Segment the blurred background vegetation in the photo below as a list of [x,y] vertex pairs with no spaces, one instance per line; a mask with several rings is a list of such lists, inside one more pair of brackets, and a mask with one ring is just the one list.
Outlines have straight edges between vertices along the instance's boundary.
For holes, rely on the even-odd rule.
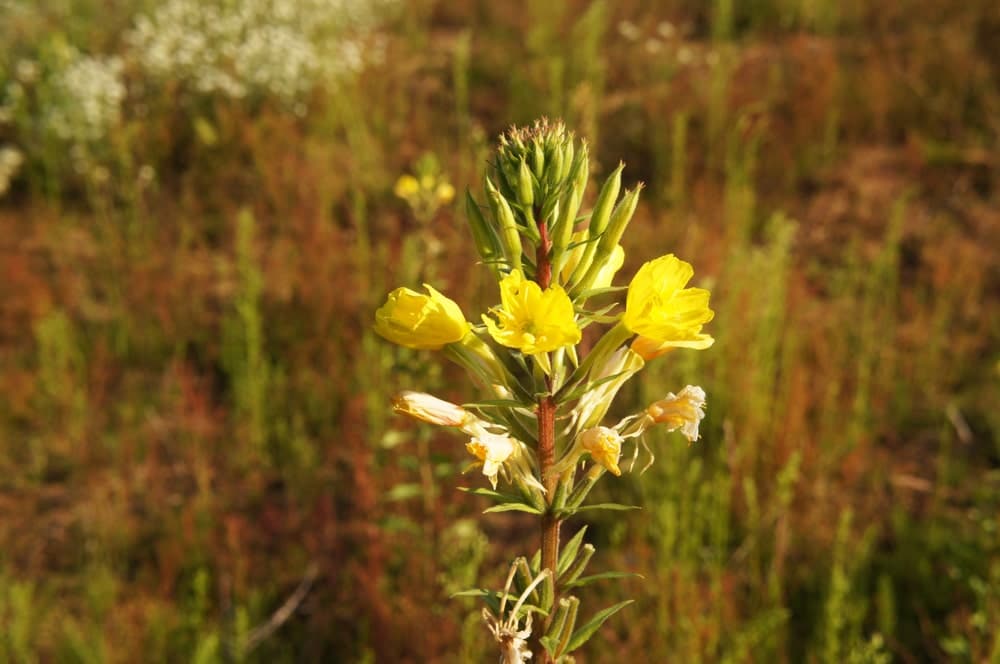
[[[390,287],[430,281],[473,313],[497,299],[486,269],[476,266],[458,195],[478,186],[498,132],[544,115],[562,119],[591,143],[596,180],[624,159],[626,182],[648,184],[626,245],[625,279],[644,261],[671,251],[693,263],[717,310],[711,351],[674,353],[652,364],[617,406],[623,414],[691,381],[710,396],[700,443],[652,436],[657,462],[646,474],[609,482],[608,499],[643,504],[644,510],[590,522],[598,549],[594,569],[629,569],[646,578],[588,591],[593,605],[637,597],[589,647],[586,662],[1000,662],[1000,26],[995,0],[705,0],[520,2],[349,0],[0,0],[0,660],[15,662],[479,662],[496,657],[474,602],[448,595],[473,584],[501,585],[506,558],[534,547],[536,532],[516,515],[479,515],[486,504],[455,489],[479,480],[456,476],[466,461],[461,440],[390,416],[391,394],[414,385],[458,402],[472,398],[452,366],[372,338],[372,313]],[[307,592],[287,621],[268,621],[297,588]]]

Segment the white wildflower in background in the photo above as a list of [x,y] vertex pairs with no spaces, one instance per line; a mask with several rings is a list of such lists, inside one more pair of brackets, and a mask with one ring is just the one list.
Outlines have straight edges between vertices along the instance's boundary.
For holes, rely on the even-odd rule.
[[362,67],[368,51],[361,40],[373,27],[380,15],[395,0],[246,0],[237,4],[218,0],[167,0],[149,14],[139,16],[127,38],[144,70],[156,78],[184,81],[199,93],[241,98],[250,95],[270,95],[291,103],[315,86],[331,82]]
[[121,59],[116,57],[100,57],[83,55],[71,50],[70,60],[64,68],[55,72],[51,80],[51,105],[44,110],[43,125],[59,139],[75,143],[91,143],[104,139],[120,120],[121,106],[126,94],[126,89],[122,78],[123,66]]
[[11,181],[24,161],[24,157],[19,149],[9,146],[4,146],[0,148],[0,196],[3,196],[9,188]]

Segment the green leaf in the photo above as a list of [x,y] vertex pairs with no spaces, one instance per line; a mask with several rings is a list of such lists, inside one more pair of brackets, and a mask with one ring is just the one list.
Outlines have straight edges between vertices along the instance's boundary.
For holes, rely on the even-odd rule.
[[495,399],[493,400],[483,400],[481,401],[462,404],[463,408],[467,409],[498,408],[525,408],[524,404],[518,401],[509,399]]
[[564,588],[566,589],[585,586],[597,581],[608,579],[625,578],[633,577],[644,578],[641,574],[626,572],[617,572],[611,571],[582,577],[569,583],[565,584]]
[[561,576],[569,567],[575,559],[581,545],[587,529],[586,524],[578,530],[578,531],[571,540],[566,543],[559,557],[557,565],[557,576]]
[[617,612],[629,604],[633,603],[634,600],[627,600],[607,608],[597,613],[592,619],[575,631],[566,648],[566,652],[571,652],[577,649],[586,643],[603,624],[609,618]]
[[519,503],[506,503],[497,505],[486,509],[483,513],[494,513],[512,511],[520,511],[532,514],[539,515],[543,514],[543,511],[534,507],[533,506],[517,502]]
[[601,503],[599,504],[587,505],[576,508],[577,511],[596,510],[626,511],[643,509],[638,506],[625,505],[616,503]]

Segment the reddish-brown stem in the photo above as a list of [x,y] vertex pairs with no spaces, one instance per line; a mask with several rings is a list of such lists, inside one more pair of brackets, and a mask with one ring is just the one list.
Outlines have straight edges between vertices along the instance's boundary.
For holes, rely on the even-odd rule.
[[[538,457],[542,481],[546,491],[546,499],[550,504],[556,490],[559,478],[557,473],[549,473],[555,462],[555,401],[551,395],[551,379],[546,377],[547,394],[539,399],[537,412],[538,428]],[[541,569],[550,569],[555,576],[558,558],[561,521],[550,510],[541,517]],[[536,253],[536,280],[541,288],[546,289],[551,285],[552,266],[550,260],[552,242],[549,236],[546,222],[542,220],[539,224],[540,241]],[[537,649],[540,664],[548,664],[552,661],[544,649]],[[538,632],[537,638],[543,634],[548,625],[548,620]]]

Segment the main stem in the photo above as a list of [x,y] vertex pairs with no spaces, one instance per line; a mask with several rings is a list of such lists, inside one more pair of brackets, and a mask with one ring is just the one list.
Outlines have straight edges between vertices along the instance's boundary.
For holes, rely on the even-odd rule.
[[[543,485],[546,490],[546,500],[550,507],[541,518],[541,568],[551,570],[555,591],[554,596],[558,595],[556,572],[558,558],[561,520],[555,517],[551,509],[551,502],[555,494],[559,479],[558,474],[549,472],[555,462],[555,416],[556,404],[552,394],[551,377],[546,377],[546,394],[539,399],[537,412],[538,430],[538,456]],[[542,220],[538,225],[540,238],[536,253],[536,279],[541,289],[548,289],[551,284],[552,267],[550,257],[552,242],[549,236],[546,222]],[[541,664],[549,664],[551,659],[542,647],[538,651]],[[541,636],[548,627],[549,622],[547,619],[536,637]]]

